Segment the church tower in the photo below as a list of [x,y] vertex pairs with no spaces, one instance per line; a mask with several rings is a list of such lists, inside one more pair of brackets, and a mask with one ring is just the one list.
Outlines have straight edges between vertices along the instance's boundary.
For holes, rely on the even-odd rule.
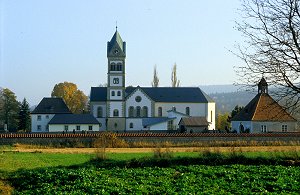
[[125,69],[126,47],[126,43],[122,39],[116,27],[116,31],[112,38],[107,44],[108,71],[107,75],[108,79],[107,84],[108,82],[107,91],[107,119],[108,117],[107,126],[107,130],[125,130]]

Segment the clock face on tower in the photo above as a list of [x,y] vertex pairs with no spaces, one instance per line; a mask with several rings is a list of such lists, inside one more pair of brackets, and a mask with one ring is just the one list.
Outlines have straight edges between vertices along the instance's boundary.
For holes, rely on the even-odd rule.
[[119,78],[113,78],[113,84],[119,84]]
[[116,86],[121,87],[123,85],[123,81],[122,76],[116,75],[111,75],[110,78],[110,82],[109,80],[110,86]]

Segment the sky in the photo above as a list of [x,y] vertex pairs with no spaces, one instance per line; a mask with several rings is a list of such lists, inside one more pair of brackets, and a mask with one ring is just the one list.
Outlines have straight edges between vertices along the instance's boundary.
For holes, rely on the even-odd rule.
[[170,86],[172,66],[176,63],[178,78],[182,86],[195,86],[204,85],[231,84],[235,82],[237,77],[234,71],[234,66],[239,66],[242,62],[228,50],[234,50],[236,44],[243,42],[240,34],[234,27],[239,16],[238,11],[241,2],[237,0],[216,0],[212,1],[194,0],[175,1],[171,0],[115,0],[111,1],[97,0],[25,0],[0,0],[0,87],[12,90],[16,95],[18,100],[26,98],[30,105],[36,105],[44,97],[49,97],[55,84],[66,81],[75,83],[88,96],[91,87],[107,83],[107,66],[106,47],[115,32],[117,23],[118,30],[127,47],[126,66],[126,86],[151,86],[154,66],[156,65],[161,86]]

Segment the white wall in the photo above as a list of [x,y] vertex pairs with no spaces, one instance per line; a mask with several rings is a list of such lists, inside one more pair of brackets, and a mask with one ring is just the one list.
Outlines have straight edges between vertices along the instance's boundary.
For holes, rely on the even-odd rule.
[[[141,113],[142,115],[142,110],[143,106],[147,106],[148,108],[148,117],[153,117],[151,116],[152,112],[152,101],[146,96],[145,96],[143,92],[138,88],[135,92],[136,93],[131,94],[129,98],[126,101],[126,111],[125,113],[126,117],[129,117],[129,107],[132,106],[133,106],[136,111],[136,107],[139,106],[141,107]],[[141,102],[136,102],[135,98],[138,96],[142,97]]]
[[188,115],[181,114],[177,112],[171,111],[169,112],[168,113],[168,118],[175,118],[173,121],[173,127],[174,125],[176,130],[177,129],[179,128],[179,125],[178,125],[182,117],[188,117]]
[[[143,127],[142,122],[142,118],[127,118],[126,121],[126,130],[128,131],[133,130],[137,131],[138,130],[143,130],[147,129]],[[130,123],[133,123],[133,128],[130,128]]]
[[241,123],[244,127],[244,130],[249,129],[250,129],[251,134],[252,132],[252,122],[250,121],[233,121],[231,122],[232,130],[233,132],[234,130],[238,132],[236,133],[240,133],[240,125]]
[[103,110],[103,117],[106,117],[106,102],[91,102],[91,113],[96,119],[97,117],[97,110],[99,106],[101,106]]
[[149,129],[150,130],[168,130],[168,121],[160,123],[150,126]]
[[262,133],[261,128],[262,125],[266,125],[267,131],[268,132],[282,132],[282,125],[287,125],[287,132],[295,132],[296,130],[296,122],[266,122],[262,121],[262,122],[257,121],[253,121],[252,124],[253,129],[252,130],[253,133]]
[[207,102],[207,106],[206,110],[207,110],[206,118],[209,123],[208,129],[211,130],[215,130],[215,117],[216,119],[215,114],[215,103],[213,102],[209,102],[208,104]]
[[125,103],[121,102],[113,102],[113,101],[108,104],[110,104],[109,107],[110,105],[109,109],[110,107],[109,112],[109,117],[114,117],[113,115],[113,111],[116,109],[120,110],[119,111],[119,117],[125,117],[121,114],[123,114],[123,104]]
[[186,107],[189,107],[190,109],[190,116],[206,116],[207,112],[206,110],[207,108],[207,103],[170,103],[156,102],[155,105],[155,117],[158,117],[158,107],[162,107],[162,115],[163,117],[167,117],[167,111],[172,110],[172,107],[175,107],[177,112],[186,113]]
[[232,128],[232,130],[237,130],[238,133],[239,131],[239,127],[241,123],[243,124],[244,128],[245,129],[249,128],[250,129],[250,133],[265,133],[261,131],[261,126],[264,125],[265,125],[267,129],[265,130],[268,132],[282,132],[282,125],[287,125],[287,132],[293,132],[297,130],[296,122],[276,122],[256,121],[233,121],[231,122]]
[[100,124],[99,125],[99,129],[100,131],[104,131],[107,130],[106,122],[106,118],[96,118]]
[[63,132],[65,129],[65,125],[69,126],[68,127],[68,132],[71,133],[73,132],[73,129],[75,129],[75,131],[80,132],[76,130],[76,126],[79,125],[80,127],[80,131],[84,130],[87,131],[89,130],[89,126],[92,126],[93,128],[92,132],[93,131],[99,131],[99,125],[97,124],[50,124],[49,127],[49,132]]
[[[49,122],[54,116],[54,114],[31,114],[31,132],[48,132],[47,127],[47,126]],[[38,130],[37,127],[39,125],[41,126],[41,130]],[[38,116],[41,116],[41,120],[37,120]]]

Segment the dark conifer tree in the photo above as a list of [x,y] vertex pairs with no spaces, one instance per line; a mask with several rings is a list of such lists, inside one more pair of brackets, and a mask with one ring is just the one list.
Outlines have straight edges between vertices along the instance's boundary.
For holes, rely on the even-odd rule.
[[25,98],[24,98],[20,106],[19,115],[19,119],[18,128],[19,130],[23,130],[27,132],[29,132],[30,128],[30,112],[29,105]]

